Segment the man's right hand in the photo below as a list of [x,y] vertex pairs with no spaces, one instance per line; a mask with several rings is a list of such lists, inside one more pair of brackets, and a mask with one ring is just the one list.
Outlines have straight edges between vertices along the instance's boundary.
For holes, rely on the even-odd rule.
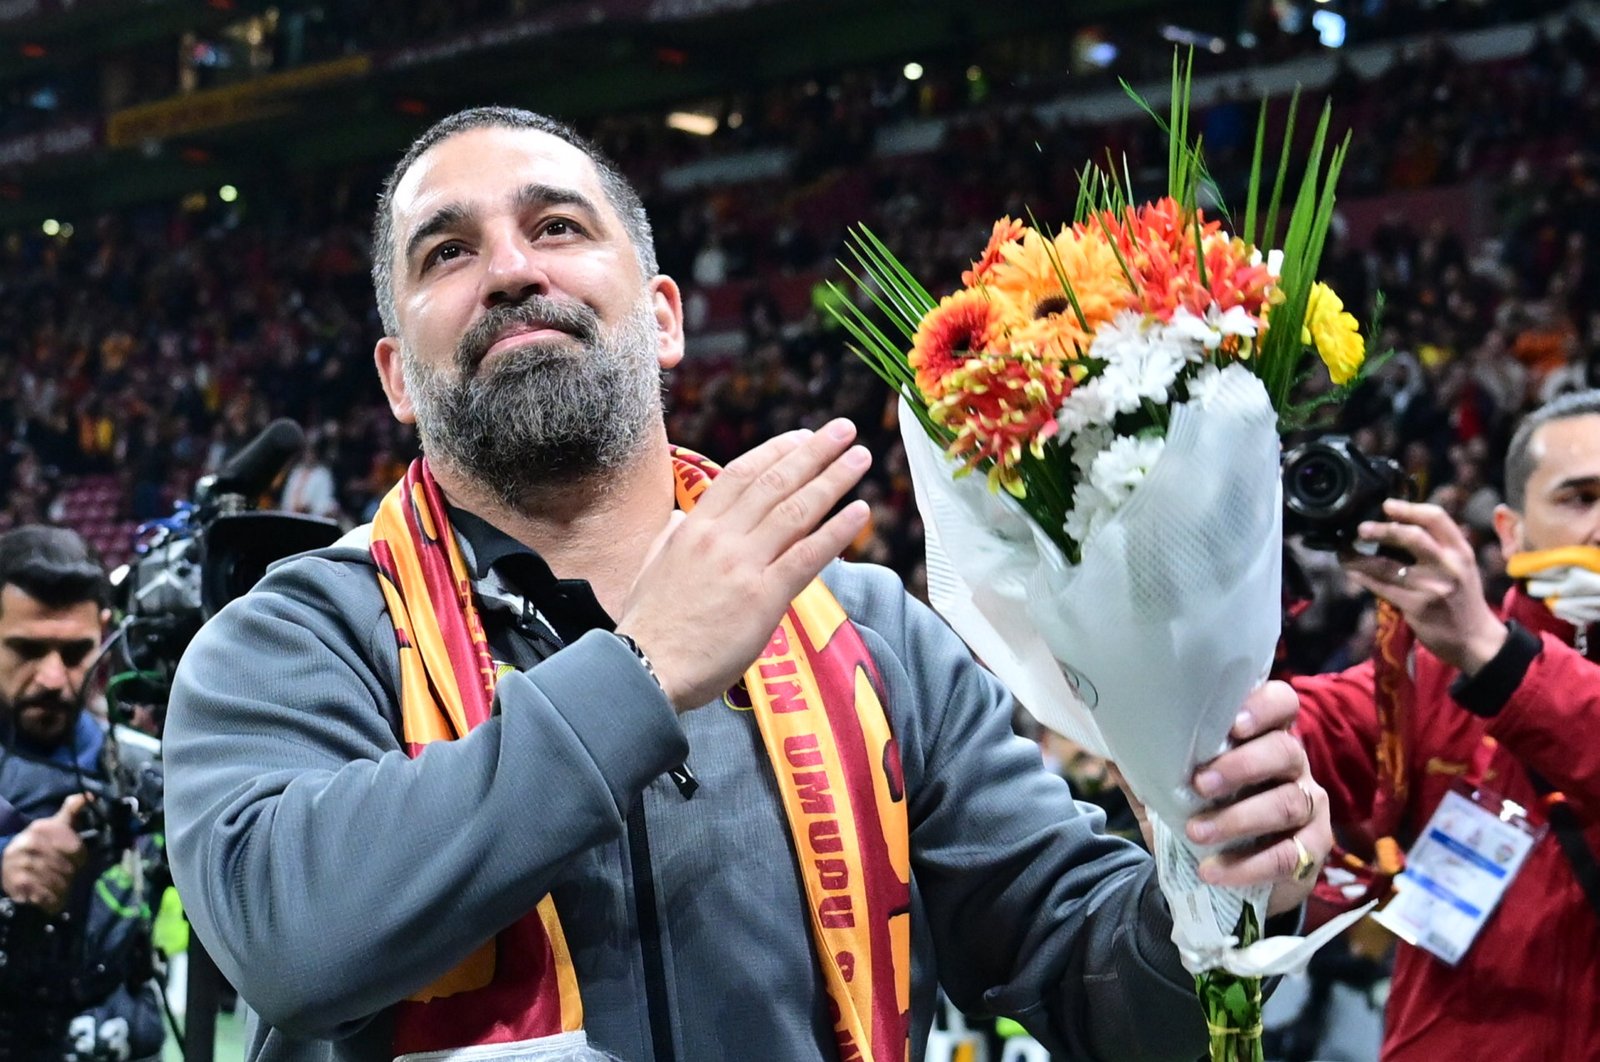
[[11,840],[0,854],[0,887],[13,901],[38,906],[53,917],[64,907],[74,878],[87,859],[87,851],[74,826],[74,820],[89,798],[84,794],[74,794],[67,799],[54,816],[34,821]]
[[617,630],[633,637],[650,660],[672,704],[681,712],[703,705],[729,689],[761,653],[792,599],[861,532],[870,514],[865,502],[855,501],[824,522],[826,516],[871,465],[866,448],[852,445],[856,429],[848,420],[837,419],[816,433],[792,432],[758,446],[726,466],[687,516],[676,516],[653,549],[624,606]]
[[1453,519],[1439,506],[1389,499],[1383,503],[1388,522],[1364,522],[1357,531],[1363,540],[1413,557],[1407,564],[1384,556],[1345,556],[1344,567],[1358,586],[1393,603],[1401,612],[1421,643],[1442,660],[1468,676],[1475,675],[1506,643],[1507,629],[1485,597],[1473,548]]

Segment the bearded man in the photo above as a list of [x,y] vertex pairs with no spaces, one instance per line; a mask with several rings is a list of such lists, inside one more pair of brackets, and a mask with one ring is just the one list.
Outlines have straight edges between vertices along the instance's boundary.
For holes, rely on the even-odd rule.
[[165,1032],[149,965],[149,927],[138,885],[121,865],[124,852],[87,848],[78,831],[87,801],[110,798],[113,763],[103,723],[84,710],[84,686],[109,613],[109,586],[103,569],[82,537],[62,527],[25,526],[0,535],[0,890],[8,907],[0,953],[0,1059],[159,1058]]
[[[769,440],[722,469],[668,444],[659,377],[684,354],[680,289],[658,269],[639,197],[594,148],[566,127],[531,113],[486,107],[449,117],[417,140],[390,177],[376,215],[373,274],[385,331],[374,358],[395,416],[418,425],[425,451],[373,520],[334,549],[283,563],[202,631],[179,668],[167,731],[168,817],[176,878],[197,931],[252,1009],[251,1059],[526,1058],[579,1039],[628,1059],[921,1059],[939,984],[963,1007],[1013,1015],[1072,1058],[1194,1058],[1207,1040],[1190,978],[1180,966],[1151,860],[1113,836],[1009,729],[1012,699],[887,571],[835,561],[868,517],[861,501],[833,510],[871,462],[845,420]],[[1289,734],[1296,698],[1271,684],[1243,705],[1235,747],[1198,775],[1215,840],[1238,844],[1202,870],[1219,883],[1275,882],[1272,913],[1295,911],[1330,840],[1322,796]]]

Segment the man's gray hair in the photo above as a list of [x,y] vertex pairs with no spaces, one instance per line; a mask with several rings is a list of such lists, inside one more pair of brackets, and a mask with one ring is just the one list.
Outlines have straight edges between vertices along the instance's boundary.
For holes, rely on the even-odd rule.
[[594,165],[608,201],[619,216],[633,246],[643,277],[655,277],[658,267],[650,224],[638,192],[596,145],[562,122],[524,109],[488,105],[460,111],[436,123],[413,142],[384,182],[376,213],[372,245],[372,276],[378,310],[386,335],[399,335],[394,291],[395,237],[393,226],[393,201],[395,188],[418,158],[433,146],[455,134],[479,128],[531,129],[562,139],[584,153]]
[[1586,415],[1600,415],[1600,389],[1590,389],[1560,396],[1527,415],[1521,422],[1508,447],[1505,465],[1505,494],[1507,506],[1520,513],[1525,507],[1527,484],[1535,468],[1536,460],[1531,450],[1533,437],[1539,429],[1555,421]]

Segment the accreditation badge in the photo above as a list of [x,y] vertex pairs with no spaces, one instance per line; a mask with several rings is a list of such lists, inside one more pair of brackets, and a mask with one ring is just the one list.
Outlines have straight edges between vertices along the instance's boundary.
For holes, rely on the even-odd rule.
[[1449,791],[1408,854],[1404,871],[1394,880],[1394,897],[1373,918],[1405,941],[1427,951],[1450,965],[1456,965],[1469,949],[1547,827],[1530,823],[1523,807],[1487,789],[1458,781]]

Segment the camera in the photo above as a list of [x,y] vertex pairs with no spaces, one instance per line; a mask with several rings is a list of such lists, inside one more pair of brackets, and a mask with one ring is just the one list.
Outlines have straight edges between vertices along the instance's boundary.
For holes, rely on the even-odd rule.
[[297,553],[332,545],[341,530],[333,521],[288,513],[251,511],[248,501],[264,492],[305,444],[303,430],[287,417],[271,423],[220,470],[197,483],[194,500],[180,503],[174,516],[145,526],[148,539],[139,546],[136,561],[112,574],[116,605],[124,616],[119,629],[122,657],[128,669],[140,678],[145,699],[163,701],[178,661],[202,623],[227,603],[250,589],[271,563]]
[[1328,435],[1299,445],[1285,455],[1281,467],[1285,512],[1285,534],[1300,534],[1306,547],[1330,552],[1357,548],[1357,527],[1366,520],[1385,520],[1382,505],[1387,498],[1411,498],[1411,481],[1398,463],[1387,457],[1370,457],[1355,447],[1347,436]]

